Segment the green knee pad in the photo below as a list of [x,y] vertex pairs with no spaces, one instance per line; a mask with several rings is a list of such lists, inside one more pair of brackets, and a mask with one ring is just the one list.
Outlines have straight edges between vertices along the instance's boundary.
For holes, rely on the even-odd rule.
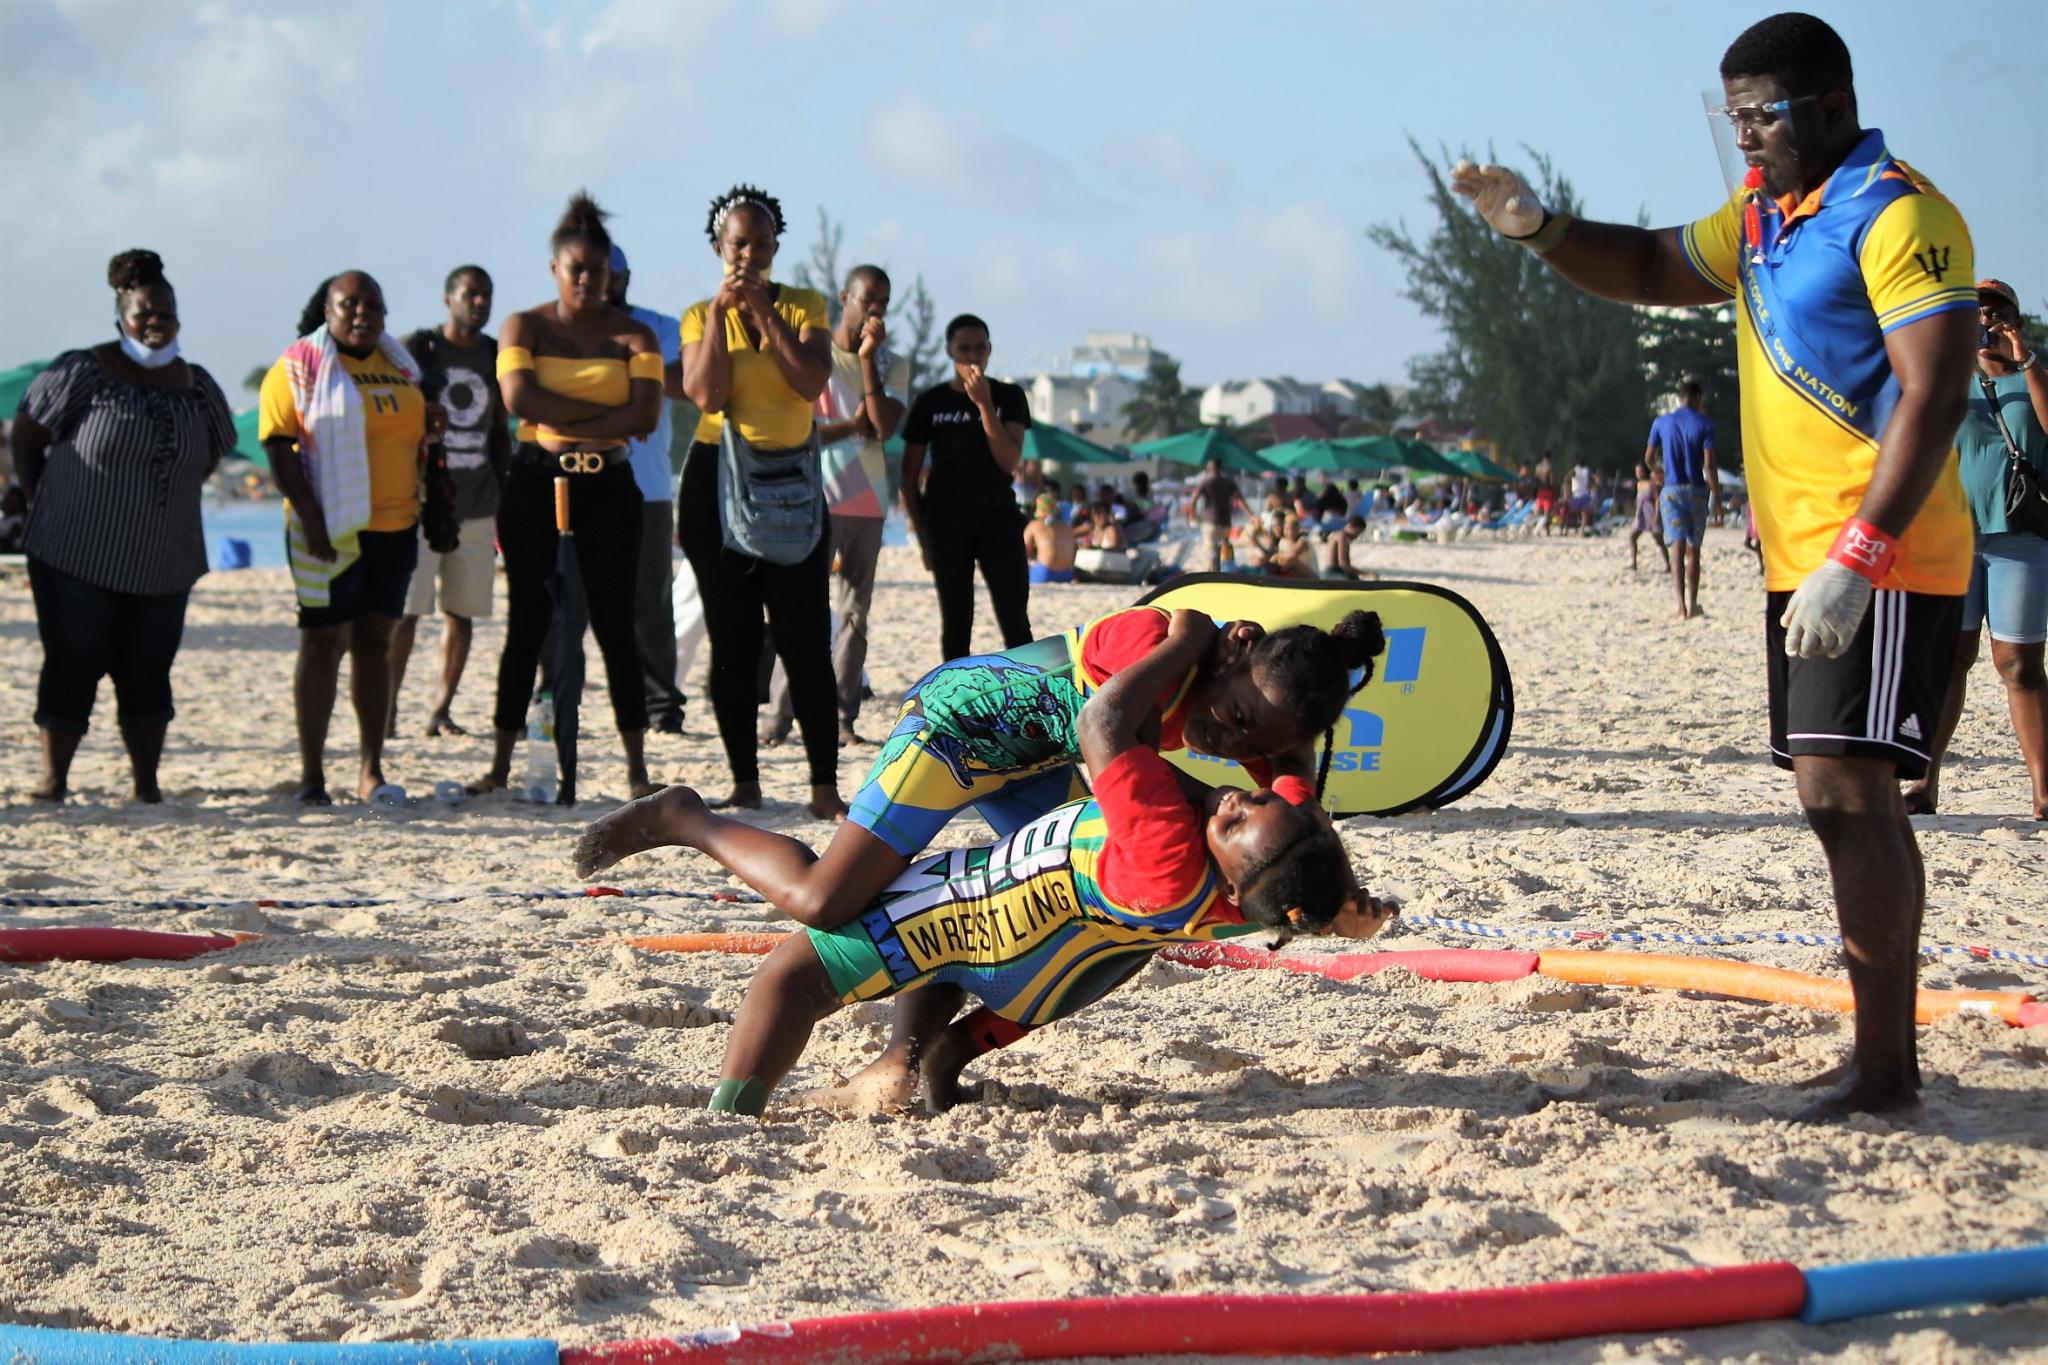
[[707,1107],[711,1112],[724,1112],[759,1117],[764,1114],[767,1095],[767,1089],[757,1077],[744,1080],[722,1080],[717,1084]]

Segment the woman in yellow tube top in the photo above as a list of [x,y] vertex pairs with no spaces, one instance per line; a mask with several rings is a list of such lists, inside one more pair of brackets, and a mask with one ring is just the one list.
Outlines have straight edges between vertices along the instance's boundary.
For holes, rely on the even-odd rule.
[[683,390],[704,413],[682,471],[677,520],[679,542],[698,581],[711,647],[710,697],[734,781],[728,804],[747,808],[761,805],[756,722],[756,667],[762,651],[764,621],[788,676],[794,713],[804,741],[811,791],[807,809],[819,819],[839,819],[847,811],[837,792],[838,714],[830,646],[829,573],[832,547],[828,535],[797,565],[773,564],[726,547],[716,475],[725,423],[759,451],[787,454],[808,445],[815,461],[813,406],[831,374],[831,337],[826,302],[816,291],[772,283],[769,275],[785,223],[778,201],[760,190],[742,184],[713,200],[706,231],[725,271],[723,283],[713,297],[693,304],[681,317]]
[[[635,796],[651,790],[642,749],[647,718],[635,630],[634,597],[642,499],[626,459],[626,441],[653,431],[659,420],[665,367],[653,331],[607,301],[611,244],[600,208],[581,192],[572,198],[551,242],[558,299],[507,318],[501,338],[496,370],[505,405],[521,424],[496,523],[508,581],[507,633],[499,668],[494,720],[495,744],[491,769],[471,790],[490,791],[507,785],[512,749],[522,731],[555,605],[547,584],[558,555],[553,486],[558,475],[570,478],[571,526],[590,622],[603,657],[616,722],[626,754],[628,787]],[[565,774],[557,799],[566,805],[576,800],[573,774]]]

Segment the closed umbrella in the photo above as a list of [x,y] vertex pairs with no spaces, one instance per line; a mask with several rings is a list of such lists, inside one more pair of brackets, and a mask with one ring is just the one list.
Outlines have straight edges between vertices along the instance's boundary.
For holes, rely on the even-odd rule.
[[1197,430],[1144,442],[1131,448],[1132,458],[1153,459],[1200,468],[1213,458],[1219,460],[1225,470],[1258,474],[1271,472],[1273,467],[1218,428],[1202,428]]
[[569,475],[557,475],[554,482],[558,546],[555,570],[549,582],[554,601],[553,632],[554,643],[552,672],[554,727],[558,761],[558,805],[575,804],[580,700],[585,680],[583,637],[587,623],[587,611],[576,552],[571,507]]

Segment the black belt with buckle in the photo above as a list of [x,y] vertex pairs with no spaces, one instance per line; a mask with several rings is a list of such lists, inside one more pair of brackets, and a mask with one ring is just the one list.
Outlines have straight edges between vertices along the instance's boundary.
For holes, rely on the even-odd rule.
[[599,451],[575,451],[561,452],[554,457],[558,467],[563,473],[580,474],[598,474],[613,466],[625,463],[628,457],[624,448],[616,447],[611,449]]

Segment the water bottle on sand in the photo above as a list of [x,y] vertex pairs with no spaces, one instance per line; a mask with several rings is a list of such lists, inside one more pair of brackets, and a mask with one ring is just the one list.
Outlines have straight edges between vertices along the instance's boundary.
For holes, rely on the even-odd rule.
[[525,752],[525,768],[522,793],[526,800],[547,805],[554,801],[557,793],[557,757],[554,728],[554,704],[551,692],[542,691],[530,706],[527,721]]

